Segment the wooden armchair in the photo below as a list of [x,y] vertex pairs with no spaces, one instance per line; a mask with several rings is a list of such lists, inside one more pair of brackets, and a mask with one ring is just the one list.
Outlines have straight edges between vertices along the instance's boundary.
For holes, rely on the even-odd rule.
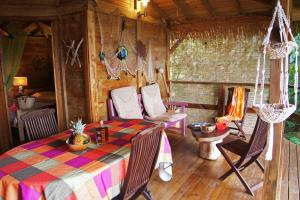
[[29,141],[31,141],[43,138],[48,137],[57,133],[58,133],[58,128],[55,116],[55,110],[53,109],[43,109],[41,110],[37,110],[29,112],[25,114],[20,117],[23,122],[24,122],[25,126],[26,135]]
[[[186,129],[187,119],[186,108],[188,104],[184,102],[164,102],[165,107],[169,107],[176,108],[179,112],[180,113],[175,113],[169,112],[169,114],[177,114],[178,118],[174,118],[174,120],[170,120],[170,121],[151,118],[148,115],[147,111],[145,110],[144,99],[143,99],[141,94],[137,94],[137,98],[138,106],[144,119],[149,120],[156,122],[162,123],[166,129],[172,128],[172,129],[181,134],[186,135]],[[119,118],[119,116],[116,107],[112,98],[107,99],[108,112],[108,116],[109,120],[111,120]]]
[[139,196],[142,195],[148,200],[152,199],[151,195],[147,187],[149,181],[153,172],[158,157],[163,127],[161,126],[156,126],[156,127],[148,129],[140,133],[132,139],[131,144],[132,144],[131,149],[130,157],[125,179],[121,192],[114,200],[135,199]]
[[[228,163],[230,165],[231,169],[223,175],[220,179],[223,180],[233,173],[235,173],[239,179],[242,183],[246,190],[250,195],[254,196],[254,191],[260,188],[263,184],[263,181],[253,186],[251,188],[240,173],[254,162],[258,165],[262,172],[264,172],[264,168],[258,159],[265,147],[267,142],[268,123],[265,122],[258,118],[256,123],[255,128],[251,136],[249,143],[246,142],[239,137],[231,135],[225,138],[223,142],[216,145],[225,159]],[[233,162],[225,151],[227,150],[241,157],[235,162]]]

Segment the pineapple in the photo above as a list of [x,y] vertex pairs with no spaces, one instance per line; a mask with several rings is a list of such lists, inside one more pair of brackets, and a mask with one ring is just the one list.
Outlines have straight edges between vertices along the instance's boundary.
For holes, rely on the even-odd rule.
[[83,134],[84,129],[86,125],[82,123],[82,119],[80,117],[78,120],[74,122],[75,121],[71,121],[70,125],[71,127],[72,132],[73,130],[73,134],[71,138],[70,138],[74,145],[83,145],[85,143],[86,139],[86,138]]

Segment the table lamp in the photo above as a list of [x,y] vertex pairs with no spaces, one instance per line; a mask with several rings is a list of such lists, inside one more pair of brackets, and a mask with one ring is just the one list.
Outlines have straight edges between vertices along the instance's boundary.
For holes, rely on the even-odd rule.
[[23,94],[23,86],[27,86],[28,84],[27,77],[14,77],[13,84],[13,86],[18,86],[19,88],[19,94]]

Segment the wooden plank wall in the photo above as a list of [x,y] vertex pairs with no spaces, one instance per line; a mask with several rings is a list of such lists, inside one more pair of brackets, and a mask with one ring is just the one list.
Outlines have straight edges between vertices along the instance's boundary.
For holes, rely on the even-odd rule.
[[[85,86],[84,71],[86,66],[85,63],[84,48],[84,44],[79,50],[79,56],[81,63],[81,67],[76,63],[71,67],[70,62],[67,64],[65,64],[66,54],[66,50],[65,46],[61,43],[62,53],[63,54],[62,59],[63,67],[65,71],[65,77],[66,93],[67,103],[68,117],[67,121],[71,120],[74,116],[81,116],[86,119],[88,114],[87,113],[86,106],[87,100],[85,96]],[[75,40],[75,44],[76,46],[83,37],[85,32],[83,28],[84,26],[84,14],[81,12],[77,13],[66,15],[61,16],[61,22],[60,26],[61,30],[61,41],[65,40],[69,45],[72,40]],[[87,42],[85,40],[83,44]]]
[[51,38],[39,37],[27,37],[25,47],[20,66],[16,76],[24,76],[28,77],[28,86],[25,87],[25,89],[34,89],[47,88],[47,90],[54,90],[53,70],[52,55],[51,56],[52,49]]
[[[137,27],[137,20],[124,17],[126,24],[126,29],[124,33],[128,35],[127,39],[124,36],[124,40],[120,43],[125,45],[128,49],[129,55],[126,61],[128,67],[130,68],[137,65],[137,56],[130,44],[135,48],[137,40],[137,36],[138,34],[140,39],[146,46],[147,51],[150,39],[152,43],[152,56],[154,67],[165,67],[166,57],[166,33],[162,25],[157,24],[153,24],[143,21],[140,22],[139,29]],[[146,85],[146,81],[143,75],[138,82],[137,77],[133,77],[124,73],[121,74],[121,80],[107,80],[107,73],[104,65],[100,61],[98,57],[101,48],[100,45],[100,32],[98,22],[95,20],[96,54],[97,57],[96,62],[97,63],[96,70],[96,82],[95,86],[97,87],[97,96],[96,100],[98,105],[96,107],[98,110],[92,112],[97,112],[97,116],[92,120],[97,121],[101,119],[107,119],[107,106],[106,102],[109,96],[109,91],[116,88],[132,85],[136,87],[139,92],[138,83],[139,81],[142,85]],[[111,10],[115,10],[111,7],[117,8],[116,4],[108,3],[104,1],[99,1],[97,9],[103,28],[104,42],[104,51],[107,57],[109,58],[113,56],[118,46],[118,42],[121,34],[120,29],[121,17],[115,14],[107,13]],[[162,77],[159,77],[159,82],[161,87],[162,95],[166,96],[162,79]],[[139,34],[136,30],[140,30]],[[102,12],[106,10],[106,13]]]

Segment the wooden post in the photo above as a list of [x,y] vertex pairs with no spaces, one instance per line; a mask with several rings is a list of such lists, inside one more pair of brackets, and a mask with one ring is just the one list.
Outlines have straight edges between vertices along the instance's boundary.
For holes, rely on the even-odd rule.
[[11,148],[12,146],[12,141],[10,125],[9,120],[8,112],[7,107],[8,109],[7,100],[6,87],[4,83],[4,75],[2,57],[2,52],[0,47],[0,106],[0,128],[0,153],[2,153]]
[[95,12],[97,12],[97,10],[95,10],[96,5],[95,4],[92,0],[88,0],[88,2],[86,14],[86,25],[85,29],[86,29],[85,35],[86,47],[86,59],[85,80],[86,86],[87,105],[88,121],[91,122],[95,122],[99,120],[99,114],[98,104],[99,104],[97,96],[99,93],[97,92],[99,88],[98,87],[97,80],[96,61],[97,57],[95,35]]
[[[274,134],[273,159],[270,161],[266,161],[266,167],[264,184],[263,193],[263,200],[280,200],[282,175],[283,161],[282,157],[283,155],[283,136],[284,128],[283,123],[274,125]],[[270,102],[278,102],[280,95],[280,60],[271,61],[270,86]],[[281,0],[282,5],[285,10],[287,16],[289,17],[292,4],[291,5],[291,0]]]
[[53,34],[52,41],[52,48],[54,75],[55,85],[56,105],[57,113],[58,128],[60,132],[68,128],[68,120],[67,115],[68,111],[66,96],[66,87],[65,82],[64,69],[60,66],[62,66],[61,51],[60,40],[61,36],[59,32],[59,17],[56,18],[56,19],[52,21],[52,36]]
[[[141,33],[142,29],[141,31],[142,20],[138,17],[136,21],[136,41],[139,41],[141,38]],[[137,73],[137,90],[139,90],[139,88],[143,86],[143,75],[141,71],[139,70]],[[137,57],[136,63],[137,61],[137,66],[140,67],[139,65],[141,64],[140,61],[139,56],[135,56]]]
[[169,94],[167,94],[167,98],[168,96],[170,99],[171,95],[171,91],[170,78],[170,32],[167,27],[166,29],[165,27],[166,35],[166,47],[167,45],[166,54],[166,60],[165,69],[166,81],[168,89],[167,93],[169,92]]

